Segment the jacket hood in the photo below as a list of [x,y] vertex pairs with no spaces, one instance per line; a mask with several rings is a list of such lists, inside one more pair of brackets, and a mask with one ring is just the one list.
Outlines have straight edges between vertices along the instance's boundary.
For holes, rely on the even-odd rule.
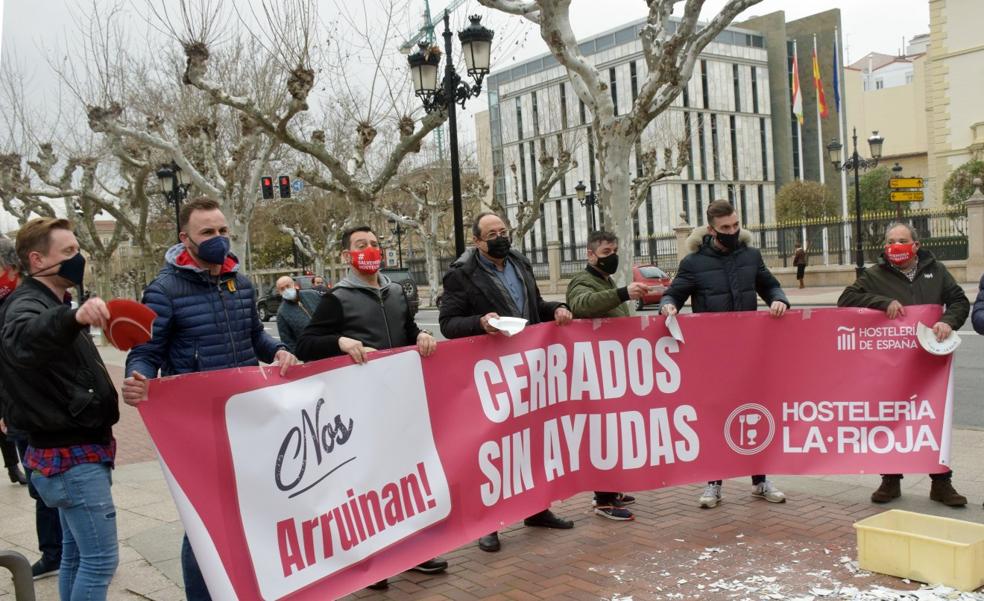
[[[707,233],[706,227],[698,226],[691,232],[686,241],[686,247],[690,253],[697,252],[704,243],[705,237],[710,237]],[[753,236],[747,229],[741,228],[739,234],[739,240],[747,246],[753,246]]]
[[[169,248],[165,254],[165,260],[166,264],[178,270],[182,270],[197,273],[207,273],[207,271],[197,265],[183,243],[178,243]],[[239,260],[234,254],[229,253],[222,267],[221,274],[238,272],[239,268]]]
[[348,273],[342,280],[337,283],[335,287],[342,288],[362,289],[374,291],[387,287],[393,281],[386,275],[379,272],[378,276],[380,287],[377,289],[367,284],[357,276],[351,267]]

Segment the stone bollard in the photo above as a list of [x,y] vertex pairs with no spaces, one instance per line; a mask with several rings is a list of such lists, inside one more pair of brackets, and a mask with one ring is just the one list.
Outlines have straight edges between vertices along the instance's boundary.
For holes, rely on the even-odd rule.
[[966,279],[970,281],[977,281],[984,272],[984,194],[981,189],[982,181],[979,177],[973,180],[975,188],[974,192],[965,203],[967,210],[968,248],[968,255],[966,269]]

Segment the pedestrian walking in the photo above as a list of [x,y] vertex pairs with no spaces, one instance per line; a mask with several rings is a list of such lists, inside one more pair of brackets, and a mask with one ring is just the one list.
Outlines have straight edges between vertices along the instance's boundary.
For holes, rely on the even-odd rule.
[[[610,232],[598,231],[589,235],[587,243],[587,265],[585,270],[573,276],[567,288],[566,299],[574,318],[626,317],[630,315],[628,301],[641,299],[647,291],[647,286],[639,282],[633,282],[619,288],[613,278],[619,267],[618,238]],[[635,497],[619,492],[594,491],[594,514],[617,521],[634,520],[632,512],[624,507],[635,502]]]
[[[229,230],[226,219],[216,201],[202,197],[183,205],[179,214],[180,242],[166,252],[165,265],[157,276],[145,289],[142,302],[157,313],[151,341],[132,348],[127,357],[125,373],[131,374],[123,383],[124,402],[135,406],[147,399],[148,380],[156,377],[258,365],[258,360],[278,364],[282,375],[298,361],[284,346],[266,333],[258,316],[253,285],[239,270],[239,259],[230,252]],[[181,558],[186,598],[190,601],[205,601],[211,598],[186,534],[183,540]]]
[[[453,263],[443,279],[444,293],[440,302],[439,321],[442,334],[449,339],[478,335],[497,335],[500,331],[489,321],[502,317],[524,318],[531,324],[553,321],[559,326],[568,325],[573,317],[566,304],[545,301],[540,294],[529,260],[511,247],[509,232],[503,220],[493,213],[483,212],[476,217],[472,225],[473,245]],[[556,516],[548,508],[523,520],[526,526],[565,529],[573,528],[573,522]],[[502,548],[496,531],[479,538],[478,545],[483,551],[495,552]]]
[[[961,287],[941,262],[937,261],[929,251],[920,247],[917,231],[906,223],[893,223],[886,229],[883,251],[876,265],[862,272],[855,281],[843,291],[837,302],[839,307],[863,307],[885,311],[888,318],[893,319],[905,314],[904,306],[920,304],[939,304],[945,307],[942,317],[932,328],[937,340],[942,340],[961,327],[968,317],[970,306],[969,300]],[[965,506],[967,498],[957,493],[952,484],[952,470],[929,475],[932,479],[930,498],[949,506]],[[901,474],[883,474],[881,486],[870,496],[873,503],[887,503],[901,496]]]
[[[674,315],[691,298],[693,313],[757,310],[757,295],[763,299],[774,317],[782,317],[790,304],[778,281],[765,265],[759,250],[749,245],[752,239],[751,235],[740,227],[739,218],[730,202],[716,199],[706,209],[707,229],[695,229],[686,242],[691,253],[681,261],[677,274],[660,302],[663,315]],[[753,496],[775,503],[786,502],[786,496],[763,474],[752,476]],[[722,480],[709,481],[698,501],[700,508],[715,508],[722,499]]]
[[798,281],[798,287],[802,290],[805,286],[804,281],[806,268],[808,263],[808,256],[805,250],[801,244],[797,243],[795,247],[793,259],[793,264],[796,268],[796,278]]
[[[414,345],[422,357],[429,357],[436,349],[436,342],[430,332],[420,329],[411,315],[409,302],[403,287],[379,272],[382,257],[377,237],[369,226],[361,226],[344,231],[341,242],[343,263],[351,266],[348,275],[334,286],[328,294],[321,298],[313,318],[302,332],[297,345],[299,359],[309,361],[343,355],[349,355],[355,363],[364,364],[368,359],[368,354],[374,351]],[[416,566],[412,570],[429,574],[443,572],[449,564],[441,558],[434,558]],[[368,588],[378,589],[388,588],[388,580],[383,579]]]
[[276,281],[276,291],[282,296],[282,301],[278,309],[276,321],[280,340],[291,353],[295,352],[297,342],[304,329],[310,321],[321,299],[321,295],[315,290],[300,290],[291,276],[283,276]]
[[58,591],[62,601],[106,600],[108,588],[118,564],[117,520],[111,489],[111,470],[115,461],[116,445],[111,428],[119,419],[118,394],[88,331],[90,326],[105,328],[110,315],[104,300],[94,296],[75,309],[70,306],[69,288],[82,286],[86,263],[70,224],[66,219],[41,218],[28,221],[17,233],[16,252],[28,276],[5,301],[0,312],[0,371],[7,396],[6,417],[29,437],[23,464],[31,471],[31,482],[47,506],[58,508],[62,533],[62,548]]

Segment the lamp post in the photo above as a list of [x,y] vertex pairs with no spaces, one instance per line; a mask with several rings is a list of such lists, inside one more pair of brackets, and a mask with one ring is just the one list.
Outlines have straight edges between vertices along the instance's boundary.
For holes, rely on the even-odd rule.
[[402,256],[402,234],[404,231],[401,224],[398,220],[391,218],[387,221],[391,224],[395,224],[395,227],[390,230],[397,237],[398,245],[398,264],[400,269],[403,269]]
[[586,208],[588,231],[588,236],[596,230],[595,219],[595,207],[597,203],[597,199],[595,191],[595,183],[592,178],[590,192],[581,180],[575,188],[579,204]]
[[474,85],[463,82],[455,70],[453,65],[449,12],[444,11],[445,71],[443,79],[439,84],[437,78],[441,57],[440,49],[435,46],[429,47],[427,42],[420,42],[418,51],[408,57],[415,93],[421,100],[426,113],[444,109],[448,115],[455,242],[456,255],[460,256],[465,250],[456,114],[456,105],[460,104],[463,108],[467,100],[480,94],[483,80],[489,71],[491,42],[495,33],[481,25],[481,16],[469,16],[470,25],[458,34],[465,60],[467,72],[475,81]]
[[852,155],[842,164],[842,157],[843,145],[835,138],[827,145],[828,155],[835,170],[854,171],[856,225],[856,272],[859,276],[864,270],[864,262],[862,236],[862,217],[859,172],[877,166],[878,162],[881,157],[884,138],[874,131],[868,139],[869,147],[872,159],[863,159],[858,153],[856,128],[852,131],[853,149]]
[[189,184],[183,183],[181,175],[181,169],[173,160],[168,164],[161,165],[156,172],[161,188],[161,192],[169,204],[173,203],[175,208],[176,226],[176,232],[180,243],[180,209],[181,201],[186,197]]

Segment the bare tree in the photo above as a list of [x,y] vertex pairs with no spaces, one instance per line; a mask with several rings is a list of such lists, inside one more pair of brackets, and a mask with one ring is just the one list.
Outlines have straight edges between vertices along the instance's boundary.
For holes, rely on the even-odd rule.
[[[640,35],[646,67],[639,75],[639,93],[628,112],[617,115],[607,81],[589,59],[583,55],[571,27],[570,14],[571,0],[479,0],[480,4],[511,14],[521,16],[538,25],[541,36],[552,54],[566,70],[574,91],[590,111],[601,178],[599,184],[599,204],[607,223],[611,223],[624,248],[633,248],[631,179],[628,167],[635,143],[657,116],[666,111],[688,83],[700,52],[745,9],[762,0],[728,0],[720,12],[704,24],[698,20],[706,0],[647,0],[648,14]],[[619,274],[630,280],[631,261],[626,261]],[[676,5],[683,5],[683,12],[679,19],[670,19]]]

